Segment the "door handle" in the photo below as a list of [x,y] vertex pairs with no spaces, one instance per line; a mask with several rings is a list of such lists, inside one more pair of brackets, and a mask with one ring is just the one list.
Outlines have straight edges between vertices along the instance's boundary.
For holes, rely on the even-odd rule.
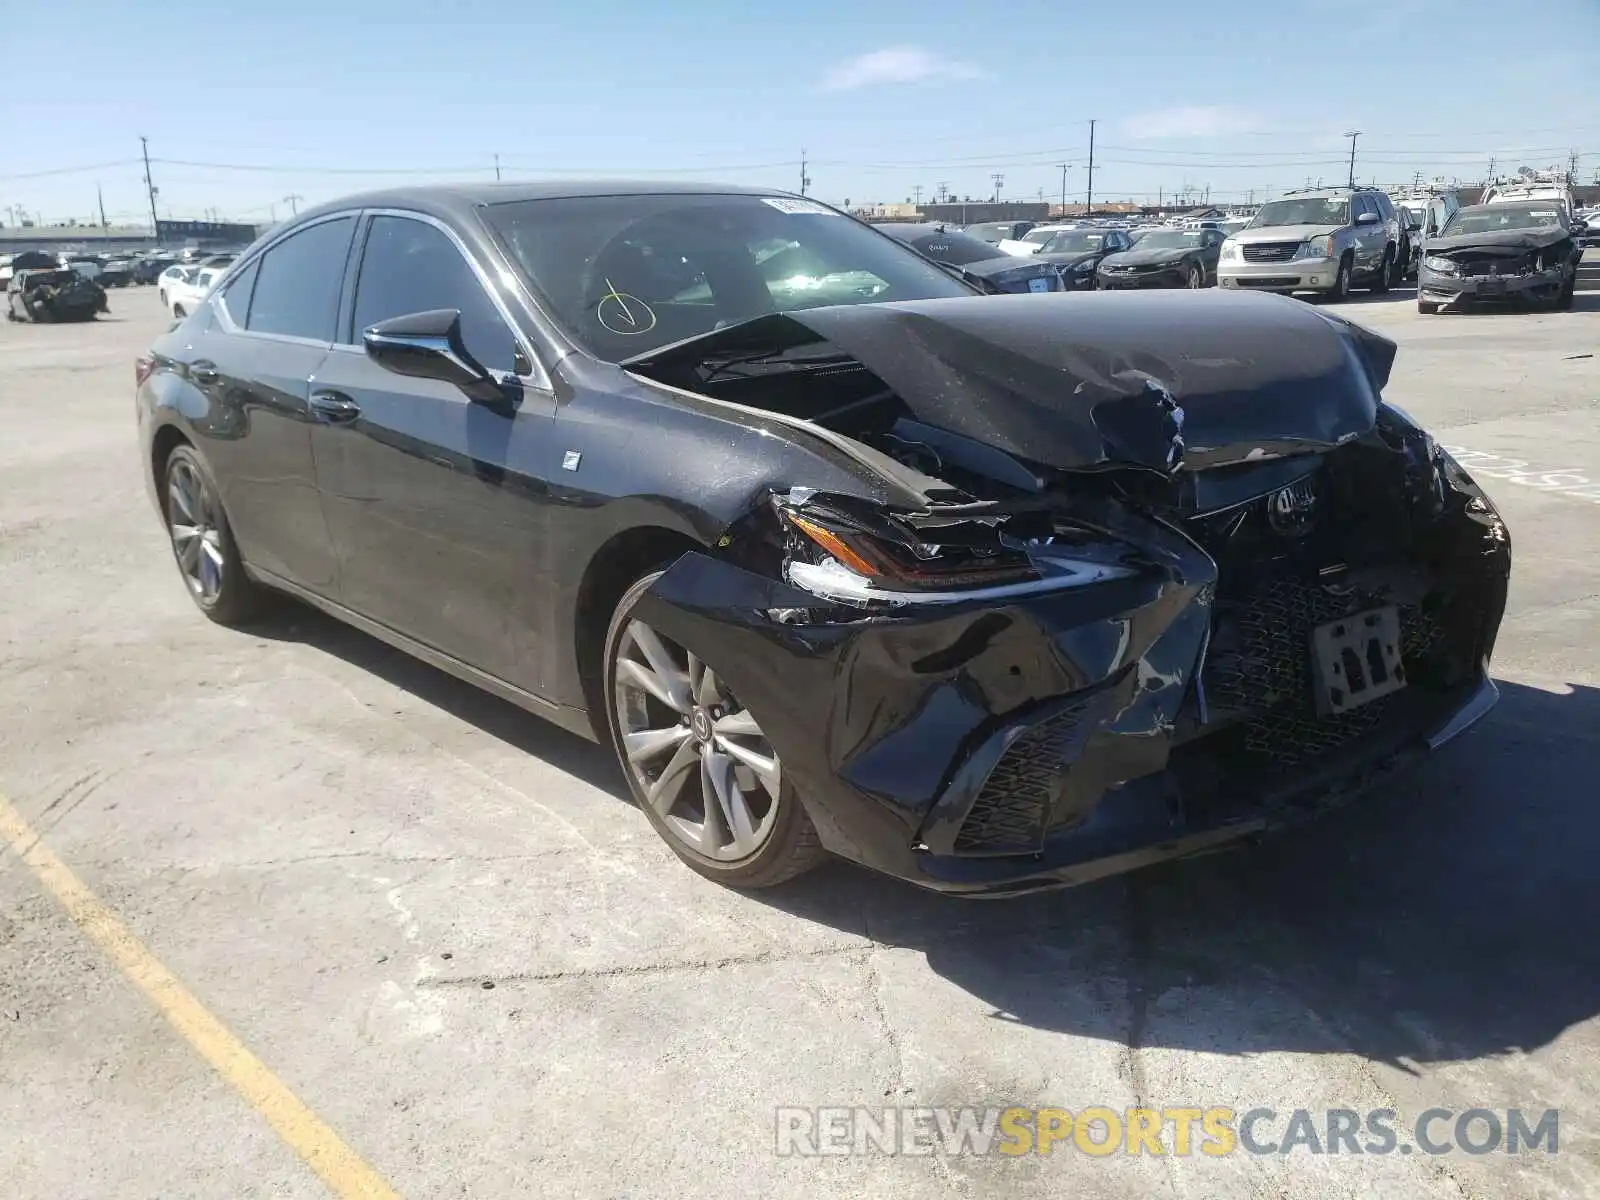
[[332,424],[347,424],[357,419],[360,414],[360,406],[349,396],[341,392],[329,390],[318,390],[309,396],[309,407],[319,420]]
[[216,382],[220,376],[215,363],[209,360],[202,359],[189,363],[189,375],[195,381],[202,384],[211,384]]

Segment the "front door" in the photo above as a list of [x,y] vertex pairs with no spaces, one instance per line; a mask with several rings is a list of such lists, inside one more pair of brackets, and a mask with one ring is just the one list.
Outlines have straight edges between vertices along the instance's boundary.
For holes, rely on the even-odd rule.
[[[318,483],[340,563],[340,602],[370,619],[537,695],[541,689],[536,633],[547,539],[543,537],[553,410],[545,393],[520,391],[518,368],[528,372],[527,354],[460,247],[441,227],[420,217],[379,214],[369,221],[357,275],[350,332],[322,366],[311,397],[322,418],[313,435]],[[474,402],[450,384],[395,375],[376,364],[355,343],[363,329],[390,317],[446,308],[460,310],[466,349],[509,384],[504,406]]]

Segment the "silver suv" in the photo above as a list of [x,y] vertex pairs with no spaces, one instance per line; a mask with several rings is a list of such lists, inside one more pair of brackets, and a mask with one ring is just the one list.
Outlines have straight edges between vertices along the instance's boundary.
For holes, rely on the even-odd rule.
[[1263,205],[1249,225],[1226,239],[1217,273],[1221,288],[1284,292],[1318,291],[1343,299],[1355,285],[1381,293],[1400,282],[1406,267],[1401,254],[1402,232],[1395,208],[1386,194],[1376,189],[1340,187],[1292,192]]

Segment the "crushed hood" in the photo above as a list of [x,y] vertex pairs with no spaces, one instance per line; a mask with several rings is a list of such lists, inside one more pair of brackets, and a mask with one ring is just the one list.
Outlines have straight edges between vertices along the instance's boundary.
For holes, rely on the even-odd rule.
[[916,419],[1004,451],[1018,459],[1066,471],[1126,464],[1166,472],[1181,464],[1194,469],[1335,447],[1371,430],[1396,349],[1393,341],[1289,298],[1258,294],[1152,292],[997,296],[825,307],[768,316],[651,351],[622,365],[644,374],[735,351],[825,341],[857,360],[897,394]]
[[1187,255],[1202,249],[1198,246],[1163,247],[1141,248],[1136,245],[1132,250],[1115,253],[1102,260],[1102,265],[1111,266],[1126,266],[1155,265],[1181,262]]
[[1426,252],[1432,254],[1445,254],[1462,250],[1477,250],[1515,252],[1523,252],[1542,249],[1572,237],[1571,231],[1557,225],[1524,229],[1490,231],[1427,239],[1425,246]]

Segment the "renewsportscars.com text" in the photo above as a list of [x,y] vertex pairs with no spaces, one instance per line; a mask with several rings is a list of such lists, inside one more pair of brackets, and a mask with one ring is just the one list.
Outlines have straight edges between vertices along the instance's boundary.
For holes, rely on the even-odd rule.
[[863,1107],[781,1108],[776,1112],[775,1151],[780,1156],[919,1155],[969,1156],[1080,1153],[1095,1157],[1115,1155],[1287,1155],[1292,1153],[1349,1155],[1554,1154],[1559,1150],[1559,1110],[1427,1109],[1407,1125],[1393,1109],[1297,1109],[1286,1112],[1260,1107],[1241,1111],[1226,1107],[1112,1108],[1093,1105],[1076,1111],[1050,1107]]

